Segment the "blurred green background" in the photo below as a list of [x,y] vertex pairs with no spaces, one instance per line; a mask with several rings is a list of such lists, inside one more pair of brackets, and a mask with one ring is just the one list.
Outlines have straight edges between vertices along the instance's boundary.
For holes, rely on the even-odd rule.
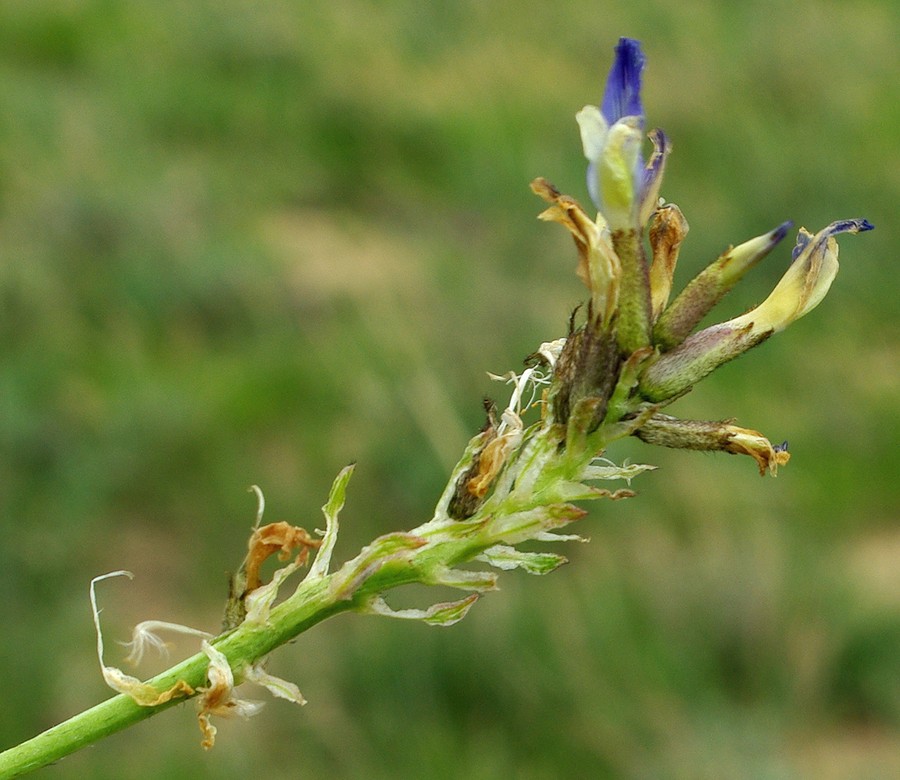
[[[86,586],[95,574],[126,567],[137,579],[102,586],[110,663],[135,622],[152,617],[217,629],[229,571],[239,563],[255,512],[251,482],[265,490],[268,518],[316,527],[332,476],[356,460],[337,557],[345,560],[372,536],[426,520],[456,456],[481,421],[481,396],[506,394],[484,374],[515,368],[540,342],[563,335],[570,310],[583,297],[570,240],[559,227],[541,224],[528,181],[541,174],[584,201],[584,167],[574,113],[599,98],[618,35],[641,38],[648,57],[644,93],[649,125],[665,127],[675,144],[662,194],[682,207],[692,227],[681,256],[679,287],[720,251],[791,218],[815,231],[836,218],[868,217],[876,231],[842,239],[842,272],[823,306],[788,331],[706,381],[672,409],[684,417],[731,418],[790,444],[794,460],[774,479],[760,479],[750,459],[653,450],[634,441],[608,454],[661,466],[635,483],[637,499],[594,507],[579,529],[593,541],[565,549],[572,563],[546,579],[513,573],[452,630],[347,615],[321,625],[273,657],[271,671],[296,681],[310,702],[304,710],[276,701],[250,722],[221,722],[216,749],[202,753],[192,706],[180,707],[65,760],[43,774],[58,778],[303,777],[884,778],[900,776],[900,537],[896,205],[900,200],[900,10],[888,0],[756,2],[385,2],[6,0],[0,6],[0,575],[2,594],[0,741],[9,746],[107,697],[96,662]],[[788,264],[785,245],[723,303],[721,320],[762,299]]]

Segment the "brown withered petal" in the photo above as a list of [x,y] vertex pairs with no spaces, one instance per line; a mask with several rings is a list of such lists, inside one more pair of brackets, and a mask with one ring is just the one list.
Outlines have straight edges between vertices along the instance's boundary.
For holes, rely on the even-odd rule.
[[540,220],[557,222],[567,228],[573,236],[579,255],[579,262],[576,272],[578,276],[590,290],[591,286],[589,268],[589,252],[592,241],[592,234],[598,231],[597,227],[577,201],[569,196],[564,195],[551,183],[542,176],[531,182],[531,190],[540,197],[553,205],[537,216]]
[[656,321],[668,302],[680,247],[689,229],[688,223],[680,209],[675,204],[668,204],[655,210],[649,225],[648,235],[652,253],[651,263],[649,272],[651,295],[652,321]]
[[323,540],[314,538],[304,529],[282,521],[257,528],[252,534],[248,543],[248,553],[244,567],[246,574],[246,594],[252,591],[261,585],[259,573],[261,566],[265,560],[275,553],[279,553],[279,560],[286,561],[294,549],[298,550],[297,561],[301,566],[306,562],[310,549],[317,549]]

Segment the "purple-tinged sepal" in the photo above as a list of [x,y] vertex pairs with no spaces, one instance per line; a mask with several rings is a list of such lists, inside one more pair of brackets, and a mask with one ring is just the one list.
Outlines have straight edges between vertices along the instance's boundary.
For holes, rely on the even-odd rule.
[[671,151],[672,146],[668,138],[662,130],[654,129],[648,134],[655,150],[643,170],[640,191],[640,198],[638,219],[641,226],[646,225],[658,206],[660,189],[666,161]]

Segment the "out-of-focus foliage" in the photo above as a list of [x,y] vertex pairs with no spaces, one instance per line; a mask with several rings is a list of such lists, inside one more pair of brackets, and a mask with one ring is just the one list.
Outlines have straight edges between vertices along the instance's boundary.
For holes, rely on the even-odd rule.
[[[480,396],[506,394],[484,377],[514,367],[542,341],[564,335],[568,312],[583,296],[568,240],[533,218],[542,208],[527,183],[540,174],[587,203],[575,111],[599,98],[617,36],[640,37],[648,56],[644,95],[649,124],[663,126],[675,142],[662,195],[680,205],[690,222],[677,286],[722,250],[791,218],[814,231],[836,218],[866,216],[877,231],[842,243],[842,269],[829,299],[808,318],[709,380],[675,407],[680,416],[733,417],[791,445],[794,458],[775,480],[761,480],[749,462],[631,445],[609,456],[652,462],[663,468],[639,479],[637,499],[595,509],[579,528],[593,543],[568,551],[573,563],[545,580],[513,574],[462,623],[448,630],[347,616],[321,625],[275,656],[273,670],[298,682],[310,705],[301,711],[276,702],[251,722],[224,725],[214,753],[202,754],[191,709],[173,711],[61,763],[57,777],[290,777],[444,777],[892,777],[900,773],[900,547],[897,444],[896,205],[900,200],[899,11],[879,0],[722,3],[494,2],[158,2],[6,0],[0,7],[0,572],[3,595],[1,742],[11,745],[106,696],[94,655],[86,584],[99,572],[128,567],[137,581],[106,589],[104,622],[124,639],[132,623],[152,616],[217,629],[228,570],[239,563],[254,510],[251,482],[265,489],[270,518],[316,527],[332,475],[352,459],[360,462],[348,499],[340,559],[377,533],[412,527],[427,518],[452,461],[481,422]],[[725,305],[738,313],[760,300],[788,264],[786,248],[763,263]]]

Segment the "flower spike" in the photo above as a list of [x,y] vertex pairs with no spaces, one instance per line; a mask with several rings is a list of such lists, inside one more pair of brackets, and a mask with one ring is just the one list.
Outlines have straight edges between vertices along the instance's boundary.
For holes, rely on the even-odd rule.
[[[352,464],[338,474],[323,510],[326,528],[319,539],[286,521],[262,525],[264,499],[257,487],[258,512],[243,562],[231,580],[223,631],[218,636],[163,621],[143,621],[134,630],[130,656],[138,661],[145,648],[166,649],[158,633],[162,628],[201,638],[201,652],[146,682],[106,664],[95,585],[108,578],[133,575],[120,570],[91,580],[90,595],[101,672],[108,685],[121,694],[20,746],[23,750],[0,753],[0,777],[41,766],[178,700],[196,696],[204,749],[212,747],[217,732],[211,717],[252,716],[262,703],[236,697],[235,687],[243,682],[258,684],[278,697],[301,705],[306,702],[296,685],[266,672],[267,655],[320,621],[345,611],[417,620],[440,627],[461,621],[483,593],[496,590],[500,572],[516,569],[535,575],[547,574],[567,562],[561,554],[517,548],[521,544],[588,540],[579,535],[558,532],[588,514],[580,505],[588,500],[633,498],[631,488],[610,490],[591,484],[599,480],[627,481],[654,466],[615,464],[602,457],[607,446],[632,435],[654,446],[745,455],[756,461],[760,474],[773,474],[791,458],[786,442],[775,444],[758,431],[736,425],[734,420],[683,420],[660,411],[713,370],[787,327],[821,303],[838,271],[837,234],[872,230],[867,219],[837,220],[814,235],[801,228],[787,271],[764,302],[745,314],[694,333],[699,322],[738,281],[785,237],[791,222],[725,251],[669,303],[675,267],[689,225],[678,207],[658,197],[671,144],[662,130],[649,133],[654,150],[645,166],[642,155],[644,112],[640,94],[644,57],[638,40],[621,38],[600,105],[586,106],[577,116],[588,166],[588,189],[600,213],[594,217],[544,179],[535,179],[531,188],[549,204],[539,218],[562,224],[573,235],[578,255],[577,274],[589,288],[588,304],[574,308],[565,337],[545,342],[526,360],[526,370],[493,377],[507,380],[514,388],[500,416],[493,401],[485,400],[486,424],[469,442],[449,478],[431,519],[411,530],[383,534],[333,571],[332,560]],[[390,589],[413,584],[470,590],[464,598],[419,609],[392,609],[383,597]],[[316,551],[309,572],[292,594],[284,593],[286,581]],[[285,564],[264,584],[260,566],[276,553]],[[474,562],[484,563],[498,571],[464,568]],[[526,419],[535,406],[541,410],[532,423]]]
[[566,427],[565,449],[585,449],[603,430],[637,436],[652,443],[694,449],[716,449],[753,455],[764,472],[772,473],[787,461],[787,451],[773,446],[759,433],[720,424],[686,422],[657,416],[657,410],[685,393],[710,372],[777,333],[813,309],[826,294],[838,270],[836,234],[862,232],[873,227],[865,219],[838,220],[814,236],[801,228],[789,270],[764,302],[746,314],[694,333],[696,326],[731,289],[785,237],[793,222],[785,222],[767,233],[726,250],[670,302],[675,266],[689,227],[678,206],[660,199],[661,180],[673,145],[660,129],[648,133],[654,150],[644,165],[641,147],[645,116],[640,92],[645,58],[638,40],[620,38],[600,105],[587,105],[576,115],[588,168],[588,191],[599,212],[594,221],[572,200],[540,178],[531,188],[552,205],[540,218],[560,222],[573,234],[579,254],[578,274],[591,290],[584,324],[578,326],[573,312],[568,335],[552,370],[544,408],[547,419]]

